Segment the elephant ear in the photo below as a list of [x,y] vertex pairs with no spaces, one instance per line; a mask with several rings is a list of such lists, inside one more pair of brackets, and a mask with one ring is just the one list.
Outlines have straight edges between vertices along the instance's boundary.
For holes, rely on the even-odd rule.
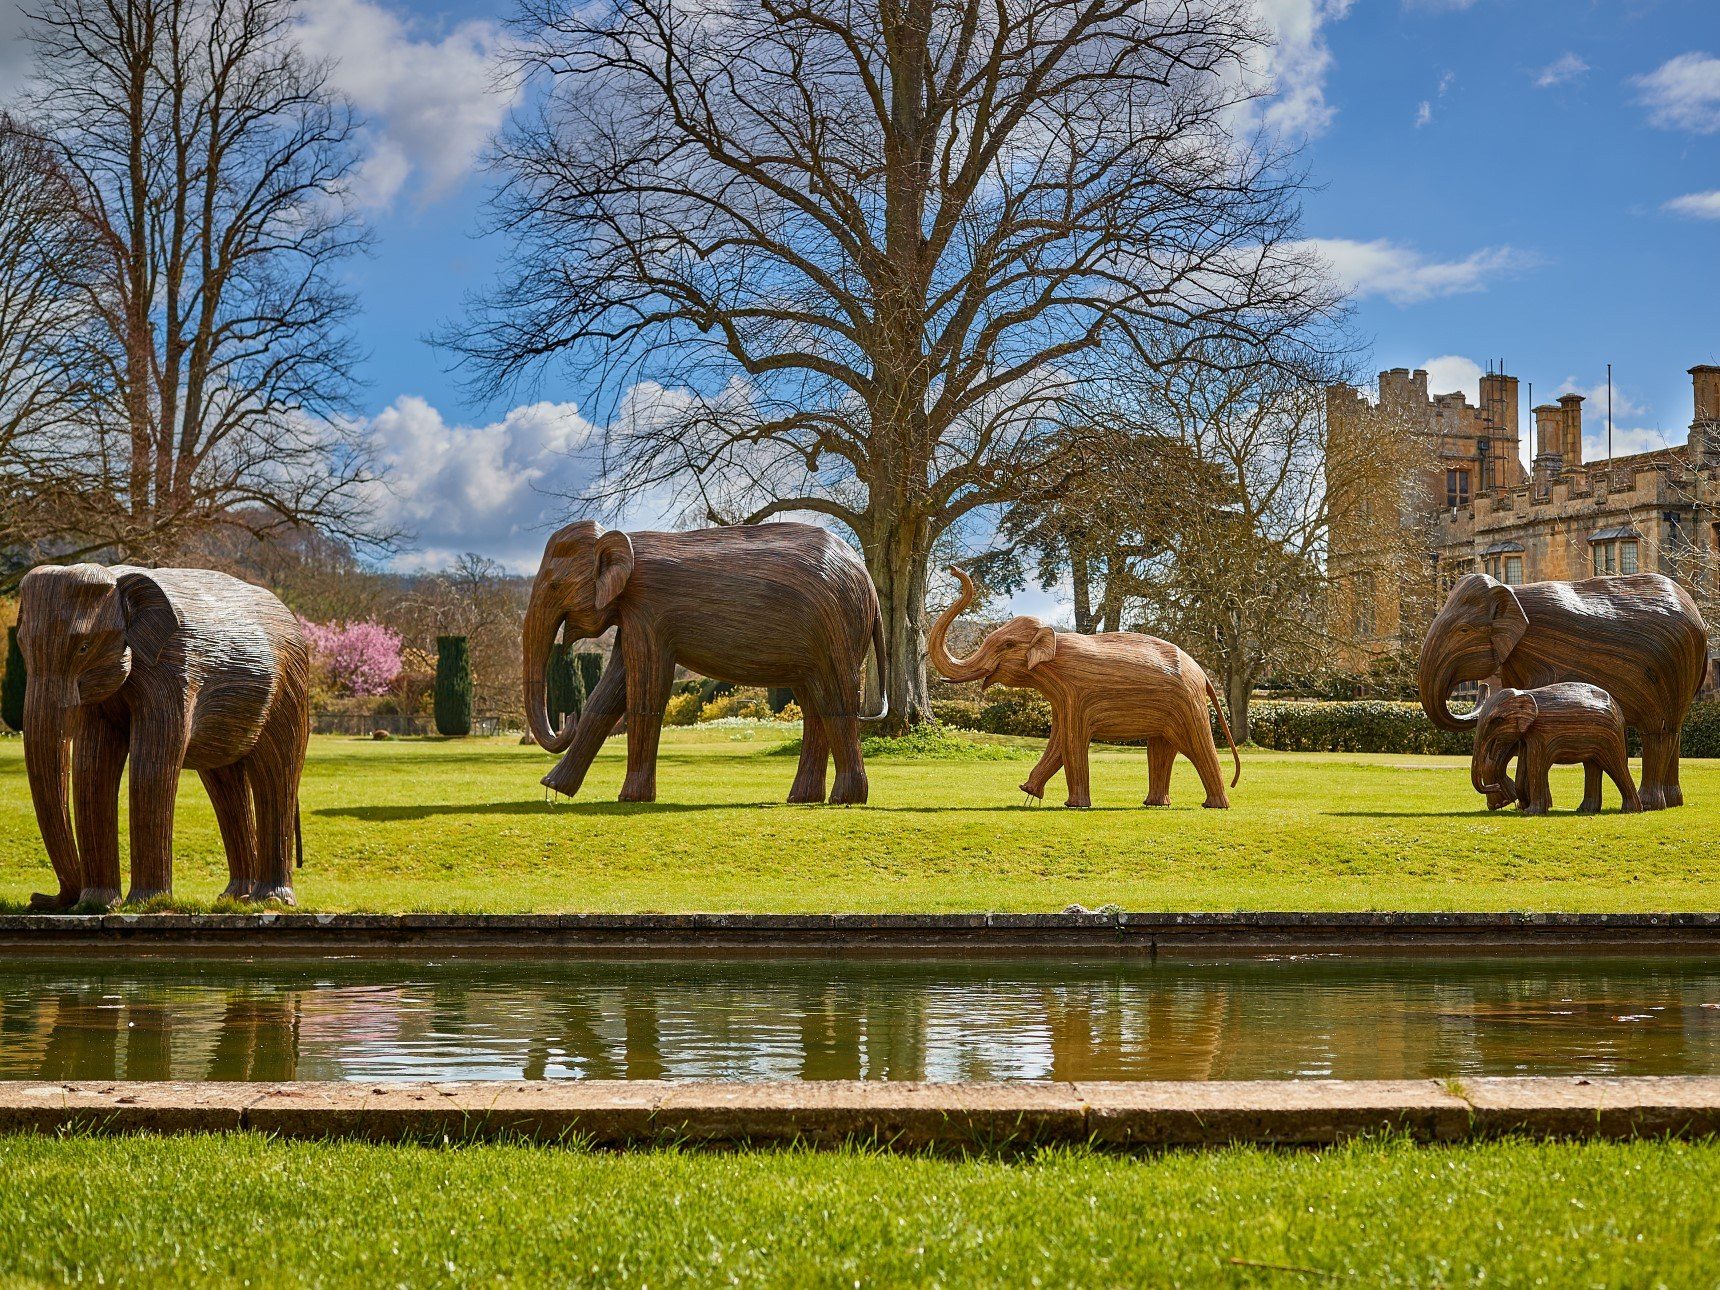
[[183,618],[156,580],[146,573],[133,572],[119,576],[116,584],[126,640],[135,655],[148,663],[155,663],[167,645],[183,626]]
[[1496,666],[1501,667],[1527,631],[1528,622],[1517,596],[1510,586],[1496,583],[1489,590],[1489,628],[1491,645]]
[[603,535],[596,547],[597,567],[595,605],[600,610],[605,608],[621,594],[634,569],[634,552],[629,536],[623,531],[611,531]]
[[1026,667],[1030,670],[1048,661],[1054,656],[1057,647],[1055,629],[1042,626],[1035,633],[1027,646]]
[[1494,723],[1501,732],[1508,732],[1518,737],[1525,735],[1534,724],[1539,715],[1538,704],[1533,694],[1520,691],[1503,696],[1493,714]]

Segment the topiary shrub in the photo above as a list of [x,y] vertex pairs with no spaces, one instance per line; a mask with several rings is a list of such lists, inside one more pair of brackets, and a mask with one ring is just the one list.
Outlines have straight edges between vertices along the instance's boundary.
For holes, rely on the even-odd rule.
[[24,661],[18,641],[16,625],[7,629],[7,646],[4,675],[0,680],[0,720],[14,732],[22,732],[26,683],[26,673]]
[[581,676],[581,681],[584,694],[588,696],[595,690],[604,668],[604,657],[599,651],[579,651],[574,654]]
[[997,687],[982,699],[946,699],[932,701],[933,714],[939,721],[956,727],[989,733],[1043,738],[1050,736],[1051,710],[1049,703],[1038,691]]
[[468,639],[463,636],[441,636],[436,639],[438,652],[434,693],[434,720],[438,733],[447,737],[461,737],[469,735],[472,727],[473,687]]
[[571,646],[564,643],[553,647],[550,654],[546,679],[546,696],[551,725],[559,729],[567,715],[576,716],[582,712],[587,693],[584,682],[582,669]]

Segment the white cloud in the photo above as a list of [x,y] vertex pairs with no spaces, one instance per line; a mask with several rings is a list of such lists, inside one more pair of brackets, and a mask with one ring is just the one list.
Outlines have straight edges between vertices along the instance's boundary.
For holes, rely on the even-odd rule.
[[1477,0],[1403,0],[1403,7],[1407,10],[1418,10],[1434,12],[1459,12],[1473,7]]
[[1432,121],[1432,103],[1428,100],[1424,100],[1419,103],[1414,123],[1415,128],[1424,127]]
[[1303,245],[1325,260],[1339,280],[1360,297],[1381,296],[1401,306],[1442,297],[1485,290],[1493,280],[1530,269],[1540,262],[1535,255],[1507,246],[1480,249],[1459,260],[1443,261],[1430,259],[1418,251],[1386,239],[1367,241],[1338,238],[1309,239]]
[[1568,83],[1581,77],[1590,70],[1589,65],[1579,56],[1573,52],[1567,52],[1533,73],[1533,84],[1538,88],[1549,88]]
[[[1611,454],[1616,458],[1663,449],[1671,445],[1662,431],[1652,427],[1619,427],[1615,420]],[[1585,415],[1583,442],[1584,459],[1587,463],[1607,460],[1607,441],[1603,409],[1602,417],[1598,422]]]
[[1692,51],[1674,57],[1649,74],[1633,79],[1639,91],[1638,101],[1649,110],[1650,121],[1661,128],[1685,130],[1705,134],[1720,131],[1720,59],[1707,53]]
[[1444,355],[1426,359],[1418,365],[1428,373],[1428,390],[1431,395],[1462,392],[1472,405],[1479,405],[1479,383],[1484,369],[1470,358],[1457,355]]
[[1715,220],[1720,220],[1720,189],[1682,195],[1665,203],[1663,209],[1672,213],[1692,218]]
[[518,87],[502,77],[498,57],[503,50],[503,33],[497,23],[466,21],[443,33],[427,32],[418,20],[372,0],[303,0],[300,39],[308,55],[331,60],[333,85],[350,97],[366,119],[371,154],[354,183],[355,196],[374,206],[388,205],[414,175],[420,197],[433,198],[451,190],[465,178],[517,99]]
[[1335,63],[1326,38],[1326,28],[1347,15],[1354,0],[1254,0],[1257,18],[1272,40],[1271,48],[1264,50],[1249,71],[1252,82],[1270,88],[1270,98],[1257,114],[1268,128],[1292,134],[1317,135],[1327,129],[1337,110],[1325,99],[1325,84]]

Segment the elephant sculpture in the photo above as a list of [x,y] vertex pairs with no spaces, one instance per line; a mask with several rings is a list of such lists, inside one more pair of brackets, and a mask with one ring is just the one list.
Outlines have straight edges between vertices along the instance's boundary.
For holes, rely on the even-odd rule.
[[297,620],[272,593],[216,571],[78,565],[32,569],[20,587],[19,637],[27,668],[24,732],[26,768],[37,819],[59,886],[57,894],[32,896],[32,908],[107,907],[119,901],[118,789],[129,760],[130,892],[133,904],[172,893],[172,824],[181,769],[197,770],[209,794],[224,843],[230,878],[225,897],[291,903],[293,856],[300,851],[298,797],[309,732],[309,653]]
[[1019,616],[990,633],[966,659],[951,657],[946,644],[950,625],[975,599],[974,583],[962,569],[950,569],[962,585],[958,597],[937,619],[928,638],[928,655],[939,673],[951,681],[1035,688],[1050,701],[1053,725],[1045,753],[1020,788],[1034,798],[1042,798],[1046,782],[1061,768],[1065,771],[1068,807],[1090,808],[1088,749],[1092,740],[1147,740],[1150,791],[1144,805],[1168,805],[1172,764],[1179,753],[1194,764],[1206,791],[1205,808],[1228,808],[1229,802],[1207,713],[1208,699],[1217,711],[1236,764],[1232,787],[1240,778],[1240,759],[1216,692],[1197,663],[1178,647],[1148,635],[1124,632],[1089,634],[1058,632],[1031,616]]
[[[551,536],[532,590],[523,628],[523,688],[528,725],[539,745],[563,757],[540,782],[565,796],[576,794],[596,754],[625,713],[627,726],[627,770],[618,800],[644,802],[655,800],[656,759],[663,717],[677,665],[730,683],[791,687],[804,715],[802,749],[789,803],[823,802],[828,764],[834,754],[836,776],[828,798],[834,804],[865,803],[869,790],[860,748],[859,722],[880,719],[888,709],[861,714],[862,671],[869,642],[875,650],[881,696],[886,690],[881,616],[871,579],[851,548],[821,527],[795,523],[771,523],[675,532],[600,532],[594,521],[579,521]],[[546,703],[546,666],[559,631],[567,641],[594,637],[613,625],[617,629],[614,650],[581,715],[553,730]]]
[[[1628,763],[1625,714],[1608,692],[1588,683],[1566,682],[1525,690],[1506,688],[1492,692],[1478,710],[1472,764],[1472,784],[1495,810],[1516,801],[1525,814],[1545,814],[1551,807],[1549,772],[1553,765],[1582,764],[1585,768],[1585,792],[1578,814],[1597,814],[1600,810],[1603,772],[1621,792],[1623,813],[1636,813],[1643,809]],[[1519,757],[1517,781],[1513,782],[1506,771],[1512,756]]]
[[1456,583],[1426,635],[1417,664],[1421,705],[1437,727],[1454,731],[1472,729],[1478,714],[1456,715],[1447,706],[1452,689],[1461,682],[1489,680],[1506,687],[1528,689],[1566,681],[1588,682],[1608,691],[1644,742],[1640,798],[1646,811],[1681,805],[1679,742],[1681,726],[1706,674],[1708,631],[1691,596],[1664,575],[1642,574],[1507,586],[1482,573],[1470,573]]

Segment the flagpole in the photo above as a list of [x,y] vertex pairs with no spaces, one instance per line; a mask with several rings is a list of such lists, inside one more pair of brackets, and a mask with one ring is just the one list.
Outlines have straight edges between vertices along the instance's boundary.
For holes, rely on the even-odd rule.
[[1607,456],[1610,467],[1613,457],[1613,428],[1612,365],[1609,361],[1607,365]]

